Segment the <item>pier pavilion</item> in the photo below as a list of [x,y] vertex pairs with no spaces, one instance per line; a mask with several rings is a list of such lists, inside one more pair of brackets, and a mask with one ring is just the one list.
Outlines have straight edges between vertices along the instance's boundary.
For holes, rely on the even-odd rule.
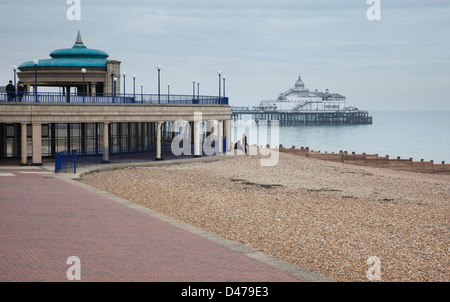
[[19,65],[17,74],[26,91],[30,92],[35,89],[36,79],[36,66],[39,73],[37,87],[59,87],[62,92],[66,96],[66,101],[70,102],[71,91],[75,91],[79,96],[83,93],[90,96],[106,93],[111,94],[115,93],[120,94],[121,83],[120,61],[108,59],[109,55],[105,51],[87,48],[83,42],[79,31],[76,41],[72,48],[54,50],[50,54],[51,59],[47,59],[39,60],[35,62],[29,61]]
[[[50,55],[53,58],[20,64],[18,73],[19,79],[26,87],[24,96],[15,96],[13,102],[8,102],[7,94],[0,91],[0,161],[18,160],[23,165],[42,165],[43,158],[54,158],[57,152],[76,149],[85,154],[100,155],[105,163],[109,162],[111,155],[134,150],[153,152],[152,157],[157,160],[164,159],[162,155],[163,145],[181,133],[187,133],[193,149],[192,156],[201,156],[203,140],[207,138],[215,141],[216,154],[231,149],[230,125],[231,111],[227,97],[221,96],[143,94],[134,92],[127,94],[120,92],[120,61],[108,60],[107,52],[86,48],[79,32],[73,48],[52,51]],[[34,88],[43,86],[62,87],[62,93],[44,93]]]

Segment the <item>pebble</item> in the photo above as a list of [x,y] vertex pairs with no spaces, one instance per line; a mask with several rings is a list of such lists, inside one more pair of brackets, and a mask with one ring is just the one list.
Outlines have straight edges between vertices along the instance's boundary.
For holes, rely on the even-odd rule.
[[450,175],[436,175],[348,165],[280,153],[278,165],[271,167],[260,166],[260,156],[240,156],[208,163],[202,162],[159,167],[133,168],[87,174],[81,179],[84,183],[231,240],[251,247],[307,270],[323,275],[335,281],[367,282],[368,260],[371,256],[379,257],[382,281],[433,282],[450,282],[449,265],[449,221]]

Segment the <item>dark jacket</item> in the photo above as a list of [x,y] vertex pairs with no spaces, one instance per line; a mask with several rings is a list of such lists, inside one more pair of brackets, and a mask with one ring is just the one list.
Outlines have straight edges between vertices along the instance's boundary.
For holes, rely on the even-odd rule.
[[20,84],[18,87],[18,94],[22,94],[23,96],[25,89],[24,85]]
[[15,86],[12,84],[8,84],[6,87],[6,92],[9,93],[15,93]]

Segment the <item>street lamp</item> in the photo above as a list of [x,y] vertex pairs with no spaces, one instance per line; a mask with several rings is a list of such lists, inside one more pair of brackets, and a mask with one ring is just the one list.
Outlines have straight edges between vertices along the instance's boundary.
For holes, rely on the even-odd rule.
[[197,81],[197,98],[199,101],[199,91],[200,81]]
[[158,74],[158,104],[160,104],[160,76],[161,66],[159,65],[157,66]]
[[195,100],[195,88],[196,80],[194,79],[192,80],[193,86],[193,100]]
[[124,100],[125,98],[125,92],[126,94],[125,87],[125,82],[126,72],[124,72],[122,73],[123,77],[123,81],[124,81],[123,85],[124,91],[123,90]]
[[168,83],[168,103],[170,103],[170,83]]
[[36,58],[35,60],[34,58],[33,63],[35,67],[35,88],[34,86],[35,99],[36,103],[38,102],[37,89],[37,66],[39,62]]
[[114,77],[113,81],[114,79],[114,92],[113,103],[115,101],[116,93],[116,84],[118,79],[116,78],[118,77]]
[[14,72],[14,82],[15,92],[17,92],[16,83],[16,72],[18,68],[18,67],[14,65],[13,67],[12,65],[12,68]]
[[85,77],[86,69],[82,68],[84,69],[81,69],[81,70],[83,77],[83,104],[85,101]]
[[141,86],[141,102],[143,103],[144,102],[143,95],[143,89],[144,85],[143,84],[139,85]]
[[135,85],[136,75],[131,76],[133,77],[133,97],[135,100]]
[[219,102],[220,104],[221,92],[221,80],[222,72],[220,71],[218,71],[219,79]]
[[224,99],[226,97],[225,86],[226,78],[227,77],[223,76],[223,95]]

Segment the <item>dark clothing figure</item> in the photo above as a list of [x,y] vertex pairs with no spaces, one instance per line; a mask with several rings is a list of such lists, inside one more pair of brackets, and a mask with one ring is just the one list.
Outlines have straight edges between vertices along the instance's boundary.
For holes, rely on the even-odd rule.
[[12,83],[12,81],[10,81],[8,85],[6,87],[7,96],[7,100],[8,102],[12,102],[14,100],[15,96],[15,87]]
[[20,102],[21,102],[25,92],[25,88],[24,85],[19,82],[18,85],[19,83],[17,90],[18,90],[17,94],[19,101]]

